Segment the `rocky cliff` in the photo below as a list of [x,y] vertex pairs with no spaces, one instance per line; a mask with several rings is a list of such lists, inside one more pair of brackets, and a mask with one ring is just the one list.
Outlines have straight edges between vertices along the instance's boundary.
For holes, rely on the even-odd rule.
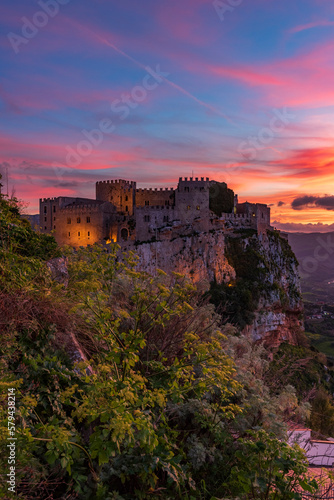
[[235,271],[228,261],[225,254],[225,234],[221,231],[206,233],[199,233],[178,237],[174,239],[140,244],[136,248],[136,252],[140,260],[140,268],[154,275],[156,267],[170,273],[173,271],[186,275],[195,283],[200,283],[205,287],[209,288],[211,282],[216,280],[218,282],[228,282],[235,279]]
[[[264,274],[263,291],[260,296],[257,307],[254,313],[254,318],[251,324],[246,326],[244,330],[252,336],[254,340],[264,340],[269,346],[276,346],[283,342],[287,342],[291,344],[298,344],[300,339],[300,332],[304,330],[303,315],[303,306],[301,298],[300,280],[298,272],[298,263],[287,241],[281,238],[277,232],[268,232],[267,235],[260,235],[254,239],[258,242],[257,247],[262,265],[267,270]],[[245,244],[249,244],[246,239]]]
[[156,267],[167,272],[175,271],[189,276],[192,281],[201,285],[202,290],[211,288],[214,303],[222,308],[222,315],[256,340],[264,340],[269,346],[275,346],[285,341],[294,344],[298,343],[300,333],[303,329],[303,310],[300,292],[300,285],[296,259],[287,241],[280,237],[278,232],[269,232],[265,235],[247,230],[227,234],[220,230],[207,233],[193,234],[167,241],[147,242],[137,246],[136,251],[140,260],[140,268],[154,274]]

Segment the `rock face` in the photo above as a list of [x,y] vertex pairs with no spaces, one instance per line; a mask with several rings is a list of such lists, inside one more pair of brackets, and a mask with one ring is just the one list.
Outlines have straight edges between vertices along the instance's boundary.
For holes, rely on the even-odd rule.
[[67,265],[68,263],[66,257],[58,257],[60,258],[55,258],[50,260],[47,262],[47,266],[51,274],[52,279],[62,284],[67,288],[69,277]]
[[201,289],[208,289],[211,282],[224,283],[233,282],[238,277],[234,268],[227,250],[227,238],[238,238],[244,248],[251,244],[259,256],[259,266],[264,268],[264,280],[259,284],[262,290],[252,323],[246,326],[242,331],[252,337],[254,341],[263,341],[267,345],[273,347],[278,346],[281,342],[298,343],[298,337],[303,328],[303,306],[301,301],[300,284],[296,259],[287,241],[280,237],[278,233],[256,234],[247,237],[231,233],[227,236],[224,231],[217,231],[176,238],[169,240],[146,243],[137,246],[136,251],[138,255],[141,269],[154,274],[157,267],[167,272],[175,271],[187,275],[194,283],[201,284]]
[[190,235],[169,240],[141,244],[136,247],[136,252],[139,257],[139,265],[141,269],[154,275],[156,268],[161,269],[168,273],[174,271],[188,276],[195,283],[200,283],[208,289],[211,282],[215,280],[218,282],[226,282],[235,279],[235,272],[232,266],[229,264],[225,255],[225,234],[221,231],[213,233],[201,233],[194,235]]
[[275,289],[264,295],[260,298],[253,323],[245,328],[245,332],[252,336],[255,341],[259,340],[263,340],[265,344],[271,347],[275,347],[283,342],[287,342],[291,344],[298,344],[300,332],[304,330],[303,315],[303,307],[301,296],[300,280],[297,267],[298,263],[287,241],[279,237],[277,233],[272,232],[267,235],[260,235],[258,238],[260,243],[259,248],[259,252],[264,257],[268,270],[266,277],[267,283],[274,285]]

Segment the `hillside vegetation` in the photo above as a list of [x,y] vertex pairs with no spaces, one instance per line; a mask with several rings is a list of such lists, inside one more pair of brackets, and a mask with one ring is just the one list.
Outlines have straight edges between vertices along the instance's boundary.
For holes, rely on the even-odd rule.
[[[307,465],[302,450],[285,444],[287,422],[304,423],[310,416],[310,407],[302,393],[312,390],[316,375],[303,379],[302,390],[277,382],[281,367],[277,361],[272,372],[267,351],[240,335],[236,327],[230,325],[184,276],[174,273],[169,276],[159,270],[156,276],[137,271],[137,255],[129,254],[119,261],[117,246],[60,251],[52,237],[34,233],[20,217],[16,202],[2,199],[0,211],[1,425],[1,469],[7,471],[7,388],[16,388],[16,467],[17,495],[11,495],[4,481],[0,487],[0,498],[133,500],[138,499],[217,499],[302,499],[297,490],[316,491],[316,483],[306,478]],[[50,271],[46,261],[66,254],[68,275],[65,281]],[[318,359],[312,365],[316,373]]]

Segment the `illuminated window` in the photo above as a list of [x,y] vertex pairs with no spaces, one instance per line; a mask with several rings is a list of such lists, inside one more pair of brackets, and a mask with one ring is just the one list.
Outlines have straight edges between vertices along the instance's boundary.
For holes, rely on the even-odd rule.
[[81,222],[81,218],[79,217],[77,217],[77,223],[80,223]]
[[191,208],[189,204],[187,207],[187,210],[190,210]]
[[71,218],[67,218],[67,224],[71,224]]
[[198,204],[196,207],[196,210],[200,210],[200,206]]
[[91,221],[89,216],[87,216],[86,221],[88,223],[92,222]]

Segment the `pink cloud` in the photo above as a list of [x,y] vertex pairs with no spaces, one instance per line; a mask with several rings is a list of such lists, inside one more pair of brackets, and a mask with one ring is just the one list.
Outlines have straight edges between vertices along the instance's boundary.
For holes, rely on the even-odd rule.
[[308,23],[303,25],[299,25],[295,27],[290,29],[288,32],[292,34],[301,32],[302,31],[303,31],[314,28],[328,26],[334,26],[334,22],[333,21],[329,21],[323,20],[325,21],[320,21]]

